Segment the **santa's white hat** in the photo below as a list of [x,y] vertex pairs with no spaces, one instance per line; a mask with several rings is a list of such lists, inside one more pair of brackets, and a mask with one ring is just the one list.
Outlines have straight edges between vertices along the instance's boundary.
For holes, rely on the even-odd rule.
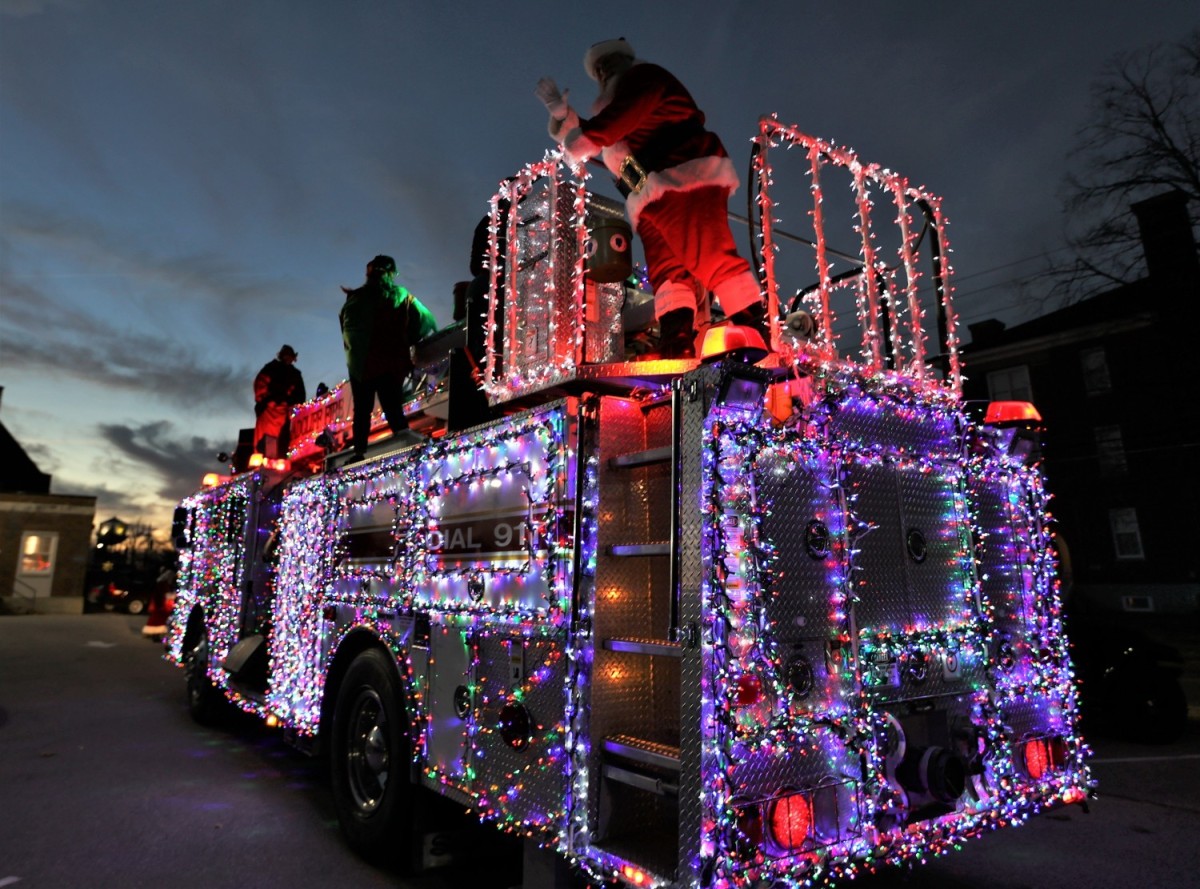
[[635,60],[636,56],[633,47],[622,37],[596,43],[587,50],[583,62],[586,73],[593,80],[598,80],[595,71],[595,65],[600,59],[612,54],[621,54]]

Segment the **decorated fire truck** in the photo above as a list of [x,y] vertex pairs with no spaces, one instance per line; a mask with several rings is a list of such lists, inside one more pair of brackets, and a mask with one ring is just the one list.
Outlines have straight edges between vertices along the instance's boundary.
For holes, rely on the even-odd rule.
[[[425,343],[408,413],[422,440],[392,441],[381,426],[365,460],[344,464],[338,453],[348,419],[341,387],[298,410],[291,460],[269,461],[208,484],[179,505],[175,529],[181,557],[166,656],[185,670],[189,707],[200,720],[231,703],[280,727],[299,748],[327,753],[339,821],[351,846],[371,857],[403,847],[431,792],[555,853],[595,883],[672,887],[815,886],[937,855],[1050,808],[1087,801],[1091,785],[1050,542],[1048,496],[1028,453],[1029,426],[983,416],[963,400],[946,222],[938,199],[899,175],[768,117],[753,141],[748,207],[752,249],[769,302],[770,350],[756,349],[713,314],[696,361],[636,353],[654,333],[645,295],[613,256],[629,250],[620,207],[554,152],[506,182],[491,203],[491,283],[484,303]],[[483,318],[472,355],[471,323]],[[780,200],[789,182],[799,199]]]

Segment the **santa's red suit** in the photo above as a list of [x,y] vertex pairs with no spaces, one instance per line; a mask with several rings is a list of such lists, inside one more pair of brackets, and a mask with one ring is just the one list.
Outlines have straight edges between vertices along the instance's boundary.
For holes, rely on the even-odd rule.
[[610,84],[587,120],[570,111],[562,121],[551,119],[551,134],[560,140],[567,155],[578,164],[598,156],[618,179],[618,186],[626,196],[628,216],[642,241],[658,317],[677,309],[697,309],[701,291],[713,291],[727,316],[762,302],[759,284],[747,261],[739,256],[728,224],[727,200],[738,185],[737,174],[718,136],[704,128],[705,117],[680,81],[659,65],[637,61]]

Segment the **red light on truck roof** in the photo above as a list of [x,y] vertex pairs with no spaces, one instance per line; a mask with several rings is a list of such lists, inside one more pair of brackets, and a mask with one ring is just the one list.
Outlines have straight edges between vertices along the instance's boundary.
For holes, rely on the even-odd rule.
[[1038,423],[1042,422],[1042,417],[1032,403],[1021,401],[994,401],[989,403],[984,422],[988,425],[996,425],[1020,423]]

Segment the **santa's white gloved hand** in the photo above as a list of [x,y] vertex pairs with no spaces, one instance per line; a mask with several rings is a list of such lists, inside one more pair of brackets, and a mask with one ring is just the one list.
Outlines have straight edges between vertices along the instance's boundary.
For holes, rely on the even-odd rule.
[[537,97],[544,104],[551,116],[557,120],[562,120],[567,116],[569,109],[568,97],[570,89],[560,92],[553,78],[543,77],[538,82],[534,92]]

